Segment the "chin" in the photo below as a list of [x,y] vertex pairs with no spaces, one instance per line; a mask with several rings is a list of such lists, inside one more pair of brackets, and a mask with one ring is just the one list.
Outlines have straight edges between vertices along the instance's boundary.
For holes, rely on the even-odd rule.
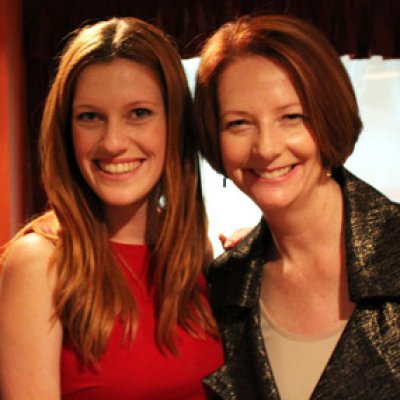
[[283,208],[289,205],[293,200],[292,196],[287,193],[271,193],[271,191],[267,191],[264,193],[258,193],[248,196],[261,208],[266,207],[279,208]]
[[260,204],[259,207],[261,210],[268,213],[276,211],[285,210],[287,207],[288,209],[288,204],[276,203],[269,203],[267,204]]

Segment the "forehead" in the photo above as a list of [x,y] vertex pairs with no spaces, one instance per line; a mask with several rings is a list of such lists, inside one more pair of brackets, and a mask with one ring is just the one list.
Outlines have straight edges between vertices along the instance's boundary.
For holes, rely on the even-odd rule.
[[275,60],[262,55],[252,54],[245,54],[229,61],[224,67],[220,73],[218,79],[220,81],[224,75],[231,74],[235,74],[242,75],[243,79],[255,77],[255,76],[249,72],[257,72],[256,78],[258,79],[262,78],[263,80],[268,79],[271,74],[287,75],[287,73],[283,67]]
[[134,94],[137,95],[141,93],[147,96],[159,96],[161,89],[160,79],[154,71],[148,66],[135,61],[121,58],[117,58],[110,61],[104,62],[95,62],[85,67],[80,73],[76,81],[75,90],[75,97],[79,97],[98,98],[108,92],[118,94],[121,96]]
[[241,58],[237,58],[226,66],[218,77],[217,84],[218,99],[221,105],[240,103],[239,104],[261,102],[268,103],[272,101],[279,101],[284,102],[287,100],[291,102],[299,100],[296,90],[286,70],[273,60],[257,55],[248,55]]

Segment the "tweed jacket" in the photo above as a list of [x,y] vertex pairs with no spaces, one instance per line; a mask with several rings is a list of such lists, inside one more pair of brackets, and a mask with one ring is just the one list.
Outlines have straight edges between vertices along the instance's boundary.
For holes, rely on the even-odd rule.
[[[334,176],[341,186],[343,191],[346,247],[346,263],[348,276],[349,296],[356,306],[310,399],[315,400],[396,400],[400,399],[400,206],[354,176],[341,166],[334,172]],[[210,269],[209,277],[211,302],[220,330],[224,344],[226,362],[222,367],[207,377],[204,382],[220,399],[259,400],[267,399],[276,400],[280,399],[266,352],[260,327],[259,299],[262,270],[266,260],[265,249],[272,238],[266,223],[262,222],[238,245],[215,260]]]

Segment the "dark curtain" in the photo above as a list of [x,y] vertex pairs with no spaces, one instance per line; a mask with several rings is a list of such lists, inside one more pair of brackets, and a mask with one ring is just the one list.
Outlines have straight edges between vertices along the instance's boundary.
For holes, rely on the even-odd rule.
[[251,13],[285,13],[298,16],[316,25],[327,35],[340,54],[347,54],[356,58],[364,58],[374,55],[380,55],[386,58],[400,58],[400,0],[186,0],[46,0],[23,0],[24,54],[26,74],[26,107],[28,118],[27,147],[28,160],[27,164],[27,200],[26,217],[41,211],[45,205],[45,199],[38,176],[37,147],[37,138],[43,103],[53,74],[57,56],[68,33],[85,23],[116,16],[135,16],[153,23],[162,29],[174,39],[183,58],[193,57],[197,54],[205,38],[223,23],[240,15]]

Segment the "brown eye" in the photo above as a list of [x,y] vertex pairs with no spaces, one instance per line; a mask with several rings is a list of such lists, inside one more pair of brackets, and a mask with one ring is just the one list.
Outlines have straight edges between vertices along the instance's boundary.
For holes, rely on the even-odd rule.
[[288,114],[285,116],[285,120],[286,119],[290,121],[293,121],[301,119],[301,120],[305,118],[304,117],[302,114],[298,114],[292,113],[294,114]]
[[248,121],[244,119],[239,119],[235,120],[229,121],[225,123],[225,128],[223,129],[230,129],[234,130],[236,129],[240,129],[248,125],[249,125],[249,121]]
[[151,115],[152,113],[153,112],[149,109],[145,108],[135,108],[132,112],[134,118],[143,118]]
[[98,116],[97,113],[93,112],[81,112],[83,113],[79,113],[76,117],[77,120],[82,121],[92,121],[99,117]]
[[289,126],[293,125],[294,126],[299,125],[297,124],[303,123],[305,119],[306,119],[304,115],[299,113],[289,113],[291,114],[286,114],[281,117],[281,121],[285,124]]
[[228,128],[234,126],[239,126],[244,124],[246,122],[243,120],[234,120],[236,121],[231,121],[227,123],[227,126]]

